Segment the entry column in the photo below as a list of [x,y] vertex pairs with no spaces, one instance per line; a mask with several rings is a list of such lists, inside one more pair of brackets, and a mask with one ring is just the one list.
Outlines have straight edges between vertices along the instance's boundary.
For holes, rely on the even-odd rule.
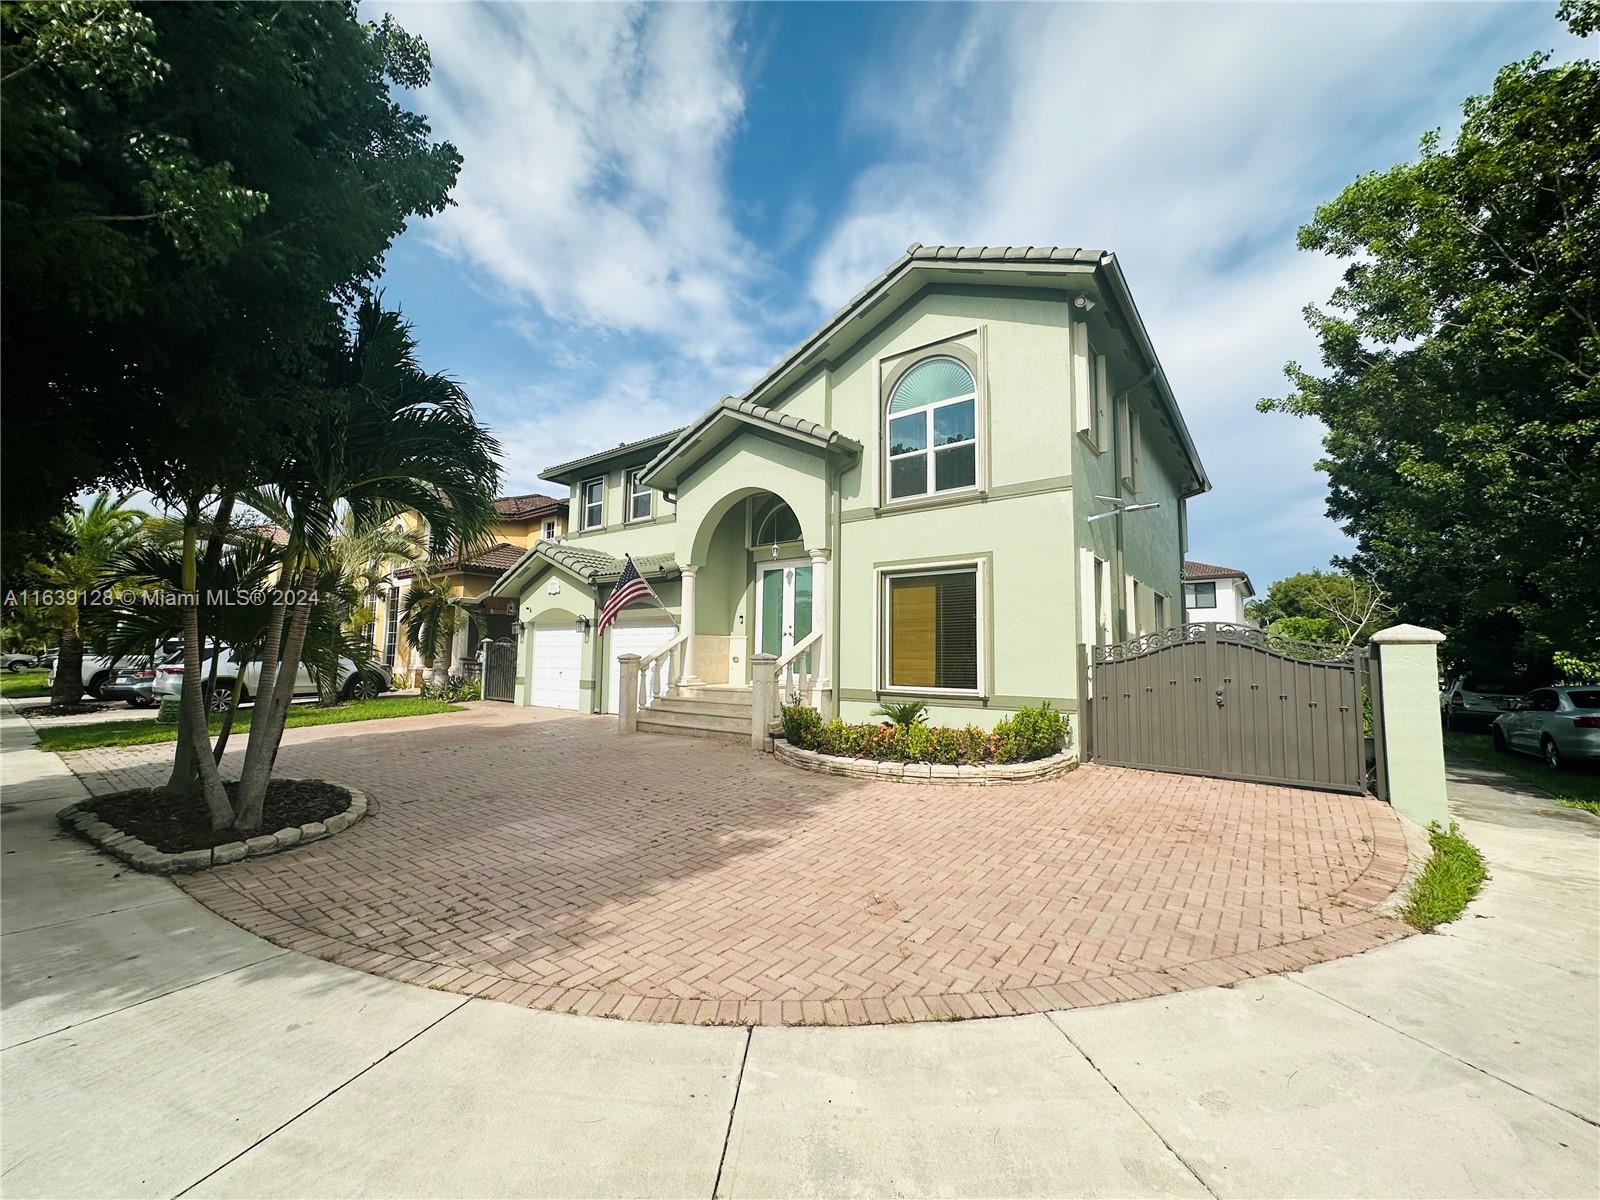
[[678,682],[686,684],[699,683],[695,665],[696,598],[695,584],[699,567],[696,563],[681,566],[681,622],[680,631],[687,635],[683,648]]
[[815,673],[814,684],[818,708],[825,718],[831,718],[833,710],[830,679],[831,645],[828,599],[830,592],[828,575],[829,549],[810,549],[808,553],[812,563],[812,598],[813,628],[822,634],[814,652]]

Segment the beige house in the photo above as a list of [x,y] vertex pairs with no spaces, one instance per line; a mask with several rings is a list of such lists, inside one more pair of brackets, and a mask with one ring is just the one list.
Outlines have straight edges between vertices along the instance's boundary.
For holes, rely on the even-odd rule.
[[[1115,255],[1074,247],[913,247],[741,396],[716,402],[689,426],[548,468],[541,477],[568,488],[574,529],[565,542],[534,544],[488,593],[517,603],[516,701],[589,713],[618,711],[619,655],[641,655],[646,681],[640,727],[735,731],[748,707],[754,657],[772,655],[786,694],[802,694],[824,711],[862,721],[884,700],[925,700],[933,722],[989,726],[1018,707],[1048,700],[1069,713],[1078,707],[1081,643],[1110,642],[1180,622],[1186,501],[1210,486]],[[596,619],[630,555],[662,602],[634,605],[602,637]]]
[[[513,603],[502,600],[485,601],[483,597],[503,571],[516,564],[529,548],[543,541],[555,543],[567,535],[568,499],[534,493],[499,498],[494,502],[499,518],[491,531],[492,544],[478,554],[430,563],[426,569],[429,576],[444,579],[455,594],[475,603],[467,620],[458,624],[448,666],[450,673],[461,676],[475,659],[483,639],[515,638]],[[402,566],[392,571],[374,601],[373,641],[376,658],[394,671],[397,687],[419,686],[422,680],[423,662],[407,642],[400,619],[407,589],[420,572],[413,566]],[[414,514],[408,514],[408,527],[417,530],[421,521]]]

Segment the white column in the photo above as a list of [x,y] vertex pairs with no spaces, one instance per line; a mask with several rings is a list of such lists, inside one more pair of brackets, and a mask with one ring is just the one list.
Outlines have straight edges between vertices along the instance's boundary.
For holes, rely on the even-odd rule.
[[1437,646],[1445,639],[1441,633],[1412,625],[1398,625],[1374,633],[1370,640],[1378,655],[1382,741],[1390,806],[1424,826],[1435,821],[1447,826],[1450,820],[1438,702]]
[[625,735],[636,732],[640,686],[640,655],[625,654],[618,657],[619,667],[619,732]]
[[814,687],[819,695],[819,709],[825,717],[832,715],[825,709],[831,708],[830,702],[821,699],[822,694],[831,692],[830,668],[831,658],[831,632],[828,601],[830,590],[828,567],[830,552],[826,549],[810,549],[808,553],[812,563],[812,597],[813,629],[821,631],[821,638],[814,650]]
[[699,682],[695,666],[696,596],[695,585],[699,566],[695,564],[681,566],[681,631],[687,634],[682,653],[682,666],[678,682],[691,684]]

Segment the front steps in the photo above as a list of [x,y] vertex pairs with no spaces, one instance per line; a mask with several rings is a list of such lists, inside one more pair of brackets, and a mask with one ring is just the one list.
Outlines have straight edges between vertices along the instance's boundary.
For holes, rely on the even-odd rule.
[[751,729],[752,709],[750,688],[725,685],[676,686],[666,697],[639,712],[636,727],[640,732],[663,733],[693,736],[749,738]]

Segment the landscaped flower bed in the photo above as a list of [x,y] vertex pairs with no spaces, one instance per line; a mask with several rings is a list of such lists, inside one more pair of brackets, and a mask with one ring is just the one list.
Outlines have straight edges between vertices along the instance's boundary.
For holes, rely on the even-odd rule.
[[839,720],[824,722],[816,709],[792,704],[781,711],[784,742],[776,747],[778,757],[799,767],[850,776],[924,781],[1011,782],[1034,780],[1069,770],[1077,763],[1065,750],[1071,735],[1063,716],[1047,703],[1037,708],[1022,708],[988,732],[972,724],[963,728],[928,726],[917,719],[901,722],[848,724]]

